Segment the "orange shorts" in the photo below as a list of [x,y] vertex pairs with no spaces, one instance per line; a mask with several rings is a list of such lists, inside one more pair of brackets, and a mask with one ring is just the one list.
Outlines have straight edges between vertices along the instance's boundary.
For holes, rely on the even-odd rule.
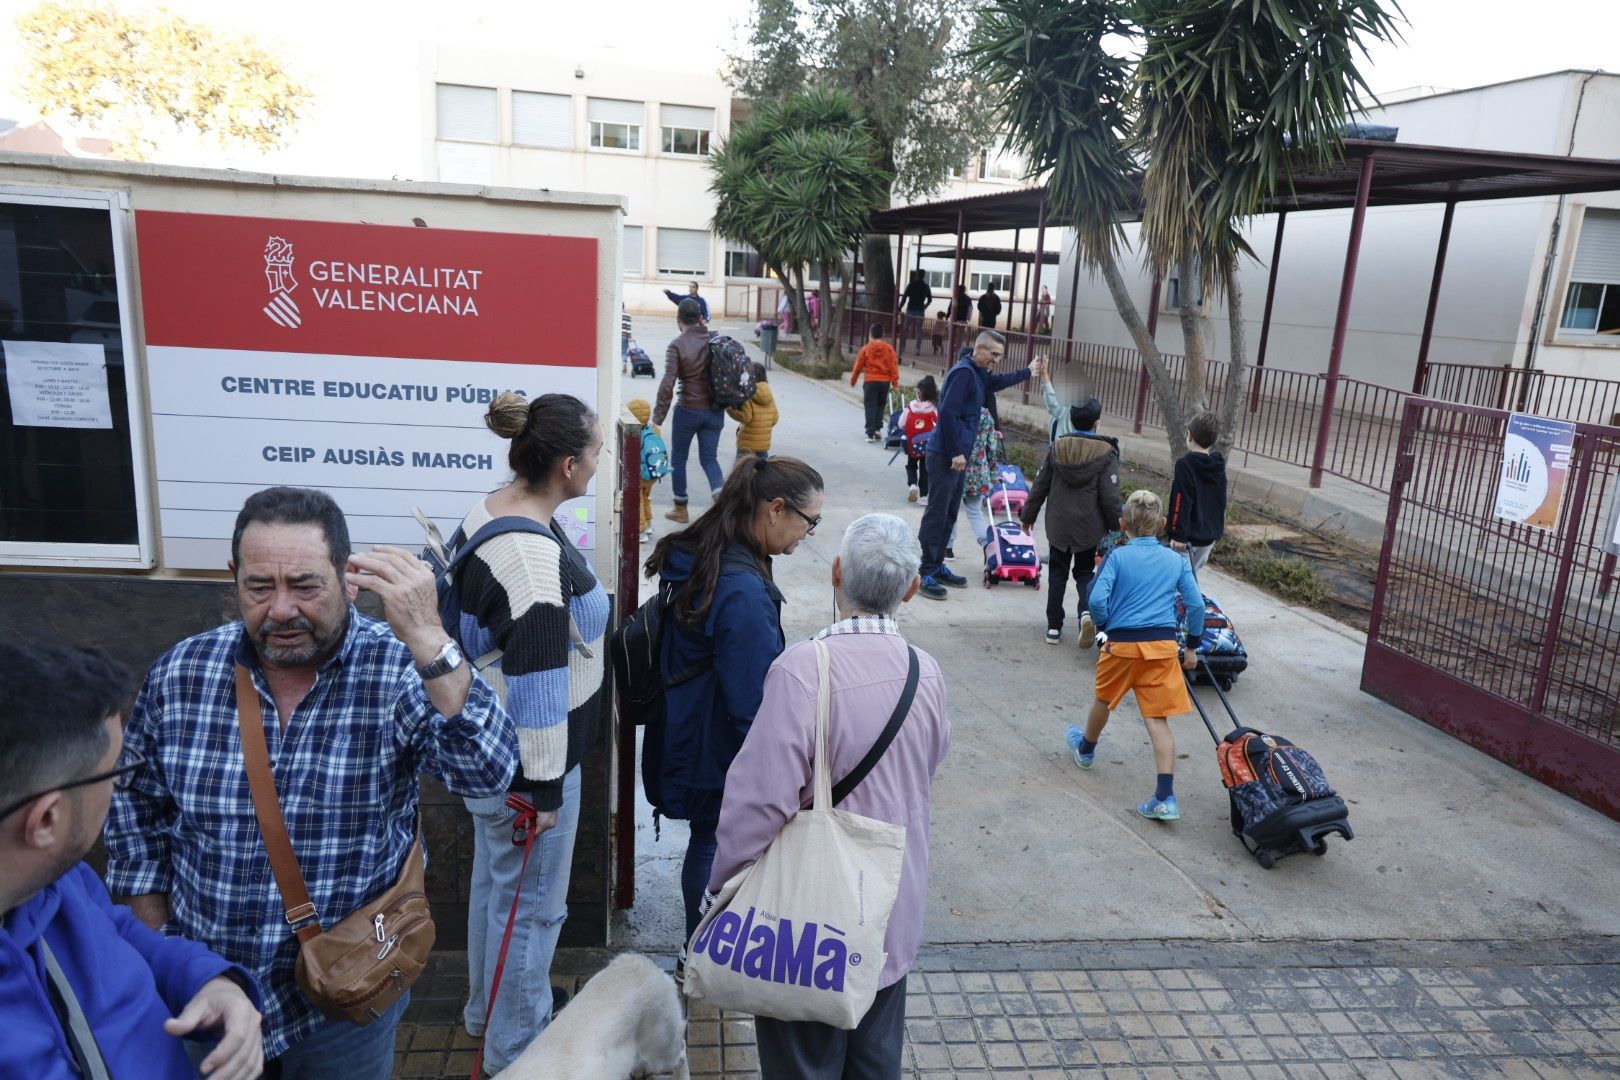
[[1127,693],[1134,690],[1139,711],[1145,717],[1167,717],[1191,711],[1192,706],[1179,658],[1178,644],[1173,641],[1111,642],[1102,647],[1096,667],[1096,694],[1112,709],[1117,708]]

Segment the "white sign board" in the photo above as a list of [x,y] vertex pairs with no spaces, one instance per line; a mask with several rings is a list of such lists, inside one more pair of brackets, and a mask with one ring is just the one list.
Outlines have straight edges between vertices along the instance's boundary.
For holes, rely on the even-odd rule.
[[41,341],[7,341],[0,342],[3,348],[9,396],[14,426],[32,427],[112,429],[112,422],[107,381],[105,348],[102,344]]

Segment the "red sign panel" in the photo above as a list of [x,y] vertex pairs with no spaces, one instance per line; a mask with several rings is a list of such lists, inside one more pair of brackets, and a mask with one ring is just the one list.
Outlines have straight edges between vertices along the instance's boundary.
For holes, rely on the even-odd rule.
[[597,241],[583,238],[149,211],[138,211],[136,219],[146,337],[150,345],[202,348],[590,367],[596,365]]

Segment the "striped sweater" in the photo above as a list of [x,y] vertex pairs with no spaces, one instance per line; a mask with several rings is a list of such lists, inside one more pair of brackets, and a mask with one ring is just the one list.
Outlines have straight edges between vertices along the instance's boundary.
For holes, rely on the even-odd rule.
[[[499,662],[482,672],[514,721],[522,767],[513,787],[531,791],[538,810],[556,809],[562,802],[562,778],[594,747],[602,724],[605,695],[605,634],[609,617],[610,600],[584,557],[571,543],[534,533],[506,533],[486,541],[466,562],[460,572],[461,641],[470,659],[497,649],[505,650]],[[467,516],[452,543],[458,544],[494,518],[481,500]],[[566,536],[554,520],[551,532]]]

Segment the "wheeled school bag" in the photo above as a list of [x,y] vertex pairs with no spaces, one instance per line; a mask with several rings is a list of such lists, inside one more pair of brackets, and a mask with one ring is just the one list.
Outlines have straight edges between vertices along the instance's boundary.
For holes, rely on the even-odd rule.
[[628,357],[630,365],[630,374],[632,378],[642,375],[656,378],[656,370],[651,359],[633,340],[628,350]]
[[1000,504],[1006,519],[994,523],[984,546],[985,565],[984,584],[987,589],[998,581],[1017,581],[1039,590],[1041,564],[1034,539],[1017,519],[1013,518],[1008,510],[1008,492],[1004,489],[997,490],[1003,497]]
[[1004,461],[997,466],[997,472],[989,499],[989,506],[992,514],[1007,512],[1014,516],[1020,515],[1029,497],[1029,485],[1020,467]]
[[1223,690],[1230,690],[1238,677],[1248,666],[1248,654],[1231,621],[1212,597],[1204,596],[1205,610],[1204,626],[1199,650],[1204,662],[1191,674],[1195,685],[1213,682]]
[[1285,738],[1242,726],[1213,673],[1209,679],[1235,726],[1225,737],[1219,736],[1196,693],[1188,693],[1217,747],[1217,762],[1229,794],[1231,829],[1264,869],[1270,869],[1279,858],[1308,851],[1317,856],[1326,855],[1326,837],[1336,833],[1348,841],[1354,838],[1344,801],[1329,784],[1317,759]]

